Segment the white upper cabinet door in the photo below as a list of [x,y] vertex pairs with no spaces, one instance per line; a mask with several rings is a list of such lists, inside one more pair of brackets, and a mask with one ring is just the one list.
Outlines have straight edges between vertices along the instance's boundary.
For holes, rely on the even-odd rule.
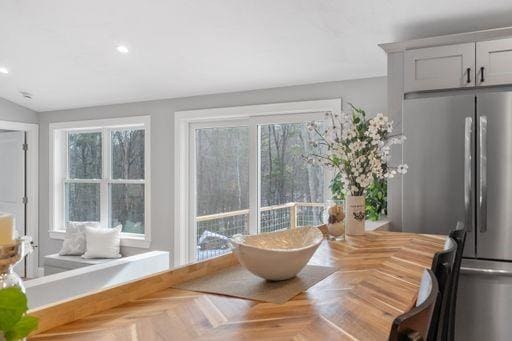
[[479,86],[508,84],[512,84],[512,39],[501,39],[492,41],[478,42],[476,44],[477,74],[476,81]]
[[475,43],[467,43],[462,44],[416,49],[405,51],[404,60],[404,89],[406,93],[417,91],[469,87],[475,86]]

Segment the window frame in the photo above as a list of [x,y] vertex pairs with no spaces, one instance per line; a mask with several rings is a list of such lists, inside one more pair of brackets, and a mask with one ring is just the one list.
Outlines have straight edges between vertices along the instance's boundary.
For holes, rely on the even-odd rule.
[[[132,117],[52,123],[49,127],[50,136],[50,161],[49,165],[50,171],[50,223],[50,237],[54,239],[63,239],[65,232],[65,217],[66,213],[65,192],[65,183],[100,183],[100,224],[104,227],[110,227],[110,184],[144,184],[144,234],[140,234],[124,232],[121,233],[121,245],[142,248],[149,248],[151,241],[151,208],[150,204],[151,183],[150,179],[151,163],[150,151],[151,149],[150,116],[136,116]],[[124,130],[140,130],[144,130],[144,179],[113,179],[112,174],[111,140],[113,131]],[[86,133],[88,132],[101,132],[102,175],[100,179],[70,179],[68,163],[68,133]]]
[[[255,234],[259,225],[260,185],[259,158],[259,126],[263,124],[295,123],[318,119],[327,112],[341,113],[341,100],[337,99],[283,103],[197,110],[175,112],[175,148],[174,152],[175,172],[175,211],[173,248],[174,252],[173,262],[175,266],[186,264],[196,260],[195,244],[196,236],[196,228],[191,228],[195,219],[196,206],[195,199],[195,177],[194,173],[195,153],[195,136],[193,129],[222,127],[249,126],[249,233]],[[324,172],[324,195],[329,195],[328,180],[333,175],[328,172]]]

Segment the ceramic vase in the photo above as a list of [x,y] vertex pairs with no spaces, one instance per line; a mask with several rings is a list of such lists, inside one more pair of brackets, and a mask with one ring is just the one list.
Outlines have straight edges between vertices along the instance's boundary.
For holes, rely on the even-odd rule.
[[365,196],[348,196],[346,202],[346,210],[347,214],[346,219],[346,234],[350,236],[351,235],[363,235],[365,232]]

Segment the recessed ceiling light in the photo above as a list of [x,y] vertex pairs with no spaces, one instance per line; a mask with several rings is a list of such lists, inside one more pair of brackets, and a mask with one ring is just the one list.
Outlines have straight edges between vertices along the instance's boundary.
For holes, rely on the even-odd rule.
[[129,53],[129,49],[125,46],[124,45],[120,45],[118,46],[117,47],[117,51],[123,54],[125,54]]
[[8,69],[4,67],[0,67],[0,73],[4,74],[8,74],[9,72],[9,70]]

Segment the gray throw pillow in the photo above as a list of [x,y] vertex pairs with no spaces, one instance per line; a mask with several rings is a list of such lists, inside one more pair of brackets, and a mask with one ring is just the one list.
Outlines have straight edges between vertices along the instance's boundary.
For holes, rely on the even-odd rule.
[[83,255],[86,250],[86,246],[85,227],[100,228],[100,222],[68,222],[66,229],[65,237],[63,243],[61,250],[59,251],[59,255]]

